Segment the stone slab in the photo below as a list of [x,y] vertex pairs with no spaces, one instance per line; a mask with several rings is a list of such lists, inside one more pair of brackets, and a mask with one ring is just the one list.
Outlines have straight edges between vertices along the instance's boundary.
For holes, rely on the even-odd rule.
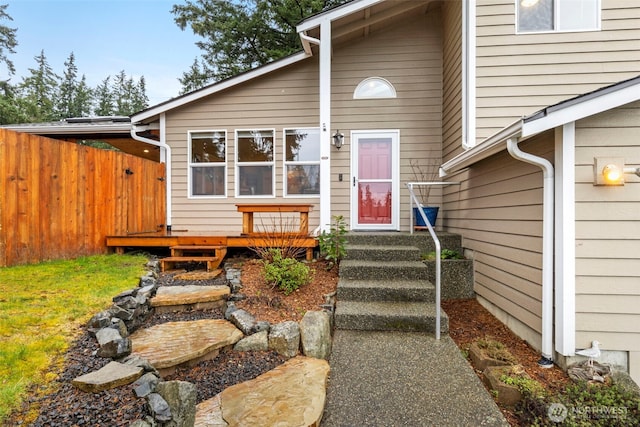
[[234,344],[243,337],[242,332],[229,322],[221,319],[205,319],[193,321],[170,322],[154,326],[150,328],[139,330],[130,336],[132,343],[132,354],[147,359],[152,366],[159,370],[175,367],[195,359],[200,359],[210,353]]
[[140,367],[122,364],[118,362],[112,361],[99,370],[83,375],[72,380],[73,385],[82,391],[96,393],[132,383],[142,376],[144,369]]
[[205,303],[224,300],[226,296],[230,295],[230,287],[223,285],[210,286],[188,285],[182,286],[165,286],[158,288],[156,295],[151,301],[151,306],[154,307],[168,306],[185,305],[200,303]]
[[326,392],[326,385],[329,372],[329,364],[324,360],[299,356],[289,360],[284,364],[252,380],[232,386],[224,390],[217,396],[198,405],[195,425],[199,427],[238,426],[275,426],[286,427],[319,426],[324,408]]

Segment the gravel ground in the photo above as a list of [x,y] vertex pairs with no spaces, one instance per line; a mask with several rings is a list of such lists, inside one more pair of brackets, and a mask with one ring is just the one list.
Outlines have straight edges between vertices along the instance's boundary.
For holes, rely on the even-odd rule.
[[[44,394],[36,389],[32,390],[22,409],[5,421],[7,426],[23,425],[38,426],[127,426],[136,419],[141,419],[149,413],[145,406],[145,399],[136,398],[131,385],[97,393],[85,393],[72,386],[71,381],[78,376],[97,370],[106,365],[111,360],[98,357],[94,353],[99,349],[96,339],[84,330],[81,335],[73,342],[67,351],[61,373],[53,385],[55,391],[48,389]],[[164,380],[182,380],[194,383],[198,391],[197,403],[208,399],[231,385],[249,380],[283,363],[286,359],[273,352],[252,352],[242,353],[230,351],[219,354],[215,359],[203,362],[191,368],[180,369],[173,375]],[[225,317],[220,310],[202,310],[179,313],[153,314],[142,327],[148,327],[166,322],[205,319],[217,319]],[[175,278],[173,274],[162,274],[159,280],[160,286],[174,286],[184,284],[210,285],[225,283],[224,273],[215,279],[182,281]],[[32,421],[27,414],[38,410],[38,417]]]

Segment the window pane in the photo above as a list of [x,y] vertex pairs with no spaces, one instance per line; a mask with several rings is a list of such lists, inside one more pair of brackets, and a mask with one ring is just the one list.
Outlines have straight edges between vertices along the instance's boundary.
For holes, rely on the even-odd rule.
[[289,165],[287,168],[287,195],[319,195],[319,188],[320,170],[319,165]]
[[553,30],[554,15],[553,14],[553,0],[516,0],[518,7],[518,31],[522,32],[533,31],[546,31]]
[[202,163],[225,162],[225,140],[224,136],[217,133],[208,133],[204,134],[191,134],[191,161],[194,163]]
[[285,138],[286,140],[286,161],[319,161],[320,157],[320,138],[318,129],[300,129],[298,130],[287,130]]
[[558,4],[558,25],[560,30],[573,30],[598,29],[598,0],[561,0]]
[[239,195],[273,195],[273,166],[269,165],[270,166],[239,166]]
[[259,130],[255,131],[246,131],[238,132],[238,162],[271,162],[274,158],[273,152],[274,144],[274,138],[273,131],[269,130]]
[[198,195],[221,196],[225,195],[225,167],[215,166],[211,167],[192,167],[192,195],[196,196]]
[[396,98],[396,92],[394,87],[389,82],[384,79],[376,77],[371,77],[365,79],[359,83],[354,92],[353,99],[380,98]]

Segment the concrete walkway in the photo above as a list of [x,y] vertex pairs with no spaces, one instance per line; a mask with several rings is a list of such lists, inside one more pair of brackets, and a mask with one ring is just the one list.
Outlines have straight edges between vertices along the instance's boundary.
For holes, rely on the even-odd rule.
[[453,341],[447,335],[438,341],[431,335],[423,333],[336,330],[330,360],[331,370],[322,427],[362,427],[377,426],[384,427],[403,426],[414,427],[437,426],[505,426],[509,425],[494,402]]

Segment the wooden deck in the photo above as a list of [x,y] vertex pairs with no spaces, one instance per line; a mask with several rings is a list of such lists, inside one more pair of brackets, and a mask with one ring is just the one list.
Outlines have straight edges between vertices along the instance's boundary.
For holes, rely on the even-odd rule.
[[[177,231],[169,232],[147,233],[113,236],[106,236],[106,246],[118,253],[124,253],[126,248],[166,248],[175,252],[175,247],[183,251],[185,247],[192,246],[201,251],[207,247],[236,248],[288,246],[284,237],[276,238],[255,233],[251,235],[221,235],[214,233]],[[313,250],[319,245],[316,237],[295,235],[296,246],[306,248],[306,258],[310,261],[313,257]]]

